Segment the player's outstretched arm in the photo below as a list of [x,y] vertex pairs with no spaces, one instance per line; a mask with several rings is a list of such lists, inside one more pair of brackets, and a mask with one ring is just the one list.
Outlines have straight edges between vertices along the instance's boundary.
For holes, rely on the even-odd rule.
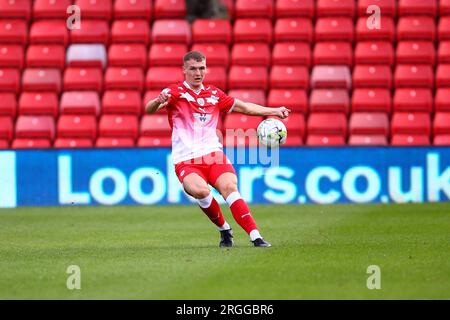
[[244,102],[236,98],[236,103],[233,110],[235,112],[242,113],[247,115],[258,116],[276,116],[282,119],[286,118],[290,115],[291,110],[285,107],[274,108],[270,108],[266,107],[256,104],[248,102]]

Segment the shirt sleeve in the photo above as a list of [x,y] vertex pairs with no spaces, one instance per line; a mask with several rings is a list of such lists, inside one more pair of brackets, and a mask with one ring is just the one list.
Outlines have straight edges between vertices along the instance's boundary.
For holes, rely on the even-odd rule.
[[170,86],[165,88],[160,92],[166,92],[166,93],[171,95],[167,103],[164,107],[165,108],[167,108],[171,106],[174,102],[176,99],[176,97],[175,97],[177,93],[176,90],[174,90],[173,86]]
[[229,96],[219,89],[217,89],[218,93],[219,101],[218,105],[221,112],[228,113],[232,112],[236,102],[236,98],[232,97]]

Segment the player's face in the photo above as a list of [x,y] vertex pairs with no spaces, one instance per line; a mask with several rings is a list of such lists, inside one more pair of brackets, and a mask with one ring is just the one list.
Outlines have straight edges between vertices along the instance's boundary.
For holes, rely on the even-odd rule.
[[186,80],[191,87],[196,89],[200,88],[206,73],[206,60],[198,61],[192,59],[185,62],[183,70]]

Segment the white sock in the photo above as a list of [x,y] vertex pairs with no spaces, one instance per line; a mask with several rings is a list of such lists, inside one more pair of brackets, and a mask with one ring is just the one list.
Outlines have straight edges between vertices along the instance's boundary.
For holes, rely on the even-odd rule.
[[257,229],[255,229],[251,231],[249,235],[250,235],[251,241],[253,241],[259,238],[263,238],[262,237]]
[[239,192],[237,191],[235,191],[228,195],[228,198],[227,196],[226,201],[230,207],[236,200],[242,199],[242,198]]
[[197,199],[197,201],[200,207],[204,208],[208,208],[211,204],[213,199],[213,196],[211,192],[210,192],[208,196],[202,199]]
[[229,224],[225,221],[226,222],[222,225],[224,226],[219,227],[220,232],[221,231],[224,230],[230,230],[231,228]]

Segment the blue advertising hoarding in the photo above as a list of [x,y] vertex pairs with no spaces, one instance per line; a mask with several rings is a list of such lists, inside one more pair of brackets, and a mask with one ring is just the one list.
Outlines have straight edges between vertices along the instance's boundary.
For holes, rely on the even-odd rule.
[[[237,150],[226,150],[234,163],[238,176],[240,193],[249,203],[268,204],[319,203],[323,204],[340,203],[388,203],[450,201],[450,148],[391,148],[289,148],[279,148],[276,164],[267,162],[236,161]],[[130,149],[33,150],[13,151],[0,151],[0,207],[59,205],[122,205],[187,204],[193,201],[183,191],[174,171],[169,148],[142,149]]]

